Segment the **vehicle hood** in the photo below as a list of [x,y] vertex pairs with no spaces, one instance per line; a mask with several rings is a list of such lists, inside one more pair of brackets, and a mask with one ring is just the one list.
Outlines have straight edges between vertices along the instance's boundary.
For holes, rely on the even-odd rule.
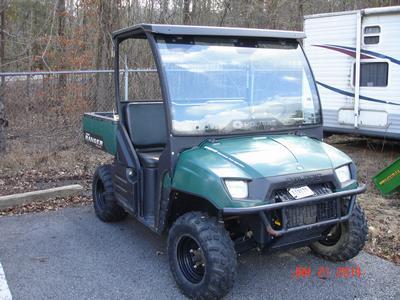
[[[197,149],[203,152],[200,156],[208,159],[203,160],[203,167],[208,168],[214,173],[220,177],[233,177],[256,178],[308,172],[335,168],[351,162],[351,160],[347,155],[335,148],[318,140],[304,136],[288,135],[276,135],[272,136],[230,138],[218,140],[214,142],[208,141],[202,143]],[[208,153],[206,156],[204,151]]]

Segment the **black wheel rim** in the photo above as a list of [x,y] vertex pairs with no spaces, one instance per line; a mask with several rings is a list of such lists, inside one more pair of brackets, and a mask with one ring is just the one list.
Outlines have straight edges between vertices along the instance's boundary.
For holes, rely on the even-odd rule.
[[105,203],[104,192],[104,186],[102,181],[98,179],[96,183],[95,194],[97,204],[100,208],[104,208]]
[[180,238],[177,245],[177,258],[180,270],[186,279],[191,282],[195,284],[200,283],[204,277],[205,271],[205,260],[203,252],[196,240],[189,236],[185,235]]
[[326,233],[324,239],[320,240],[320,243],[323,245],[328,246],[332,246],[336,244],[339,240],[341,236],[342,232],[342,226],[341,224],[337,224],[330,228]]

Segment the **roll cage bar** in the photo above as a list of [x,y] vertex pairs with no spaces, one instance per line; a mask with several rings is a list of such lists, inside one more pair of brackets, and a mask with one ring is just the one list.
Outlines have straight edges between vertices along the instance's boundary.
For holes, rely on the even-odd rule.
[[[293,31],[287,31],[245,28],[223,27],[200,26],[178,25],[150,24],[139,24],[133,26],[118,30],[112,33],[113,42],[115,54],[115,64],[114,68],[115,74],[119,74],[119,44],[128,38],[141,39],[148,39],[151,47],[158,71],[160,75],[160,81],[164,101],[168,101],[167,94],[166,96],[167,91],[163,85],[164,80],[162,80],[162,68],[160,68],[158,51],[155,44],[154,35],[172,35],[203,36],[226,37],[270,38],[274,38],[300,40],[306,37],[305,32]],[[116,107],[119,114],[120,114],[120,106],[119,77],[115,75],[116,101]],[[167,117],[168,122],[171,120]]]
[[[166,125],[168,139],[165,151],[169,153],[166,165],[162,166],[173,172],[178,154],[185,149],[198,145],[206,139],[211,140],[234,136],[244,136],[249,135],[253,136],[266,134],[266,132],[236,133],[215,136],[211,134],[202,136],[188,135],[183,136],[171,134],[172,131],[171,112],[169,108],[170,100],[165,71],[162,66],[161,59],[155,37],[156,35],[219,37],[270,39],[279,39],[290,40],[300,42],[300,40],[306,37],[304,32],[244,28],[222,27],[199,26],[179,25],[151,24],[139,24],[134,26],[129,27],[116,31],[112,35],[115,55],[114,66],[114,74],[119,74],[119,44],[125,40],[130,38],[137,39],[147,39],[149,43],[153,56],[159,77],[161,91],[167,124]],[[289,132],[295,134],[307,135],[320,139],[322,138],[322,119],[320,124],[307,126],[307,128],[300,128],[286,129],[274,132],[276,134]],[[121,102],[119,86],[119,76],[114,76],[115,88],[115,103],[119,118],[120,125],[123,126],[123,115],[121,109]]]

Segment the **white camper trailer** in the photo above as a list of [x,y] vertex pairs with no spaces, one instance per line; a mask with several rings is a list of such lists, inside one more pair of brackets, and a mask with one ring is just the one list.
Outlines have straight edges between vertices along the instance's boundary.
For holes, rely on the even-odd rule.
[[400,139],[400,6],[373,8],[354,11],[321,14],[305,16],[304,28],[307,37],[304,41],[304,48],[313,70],[317,82],[322,104],[324,123],[324,131],[329,132],[340,132]]

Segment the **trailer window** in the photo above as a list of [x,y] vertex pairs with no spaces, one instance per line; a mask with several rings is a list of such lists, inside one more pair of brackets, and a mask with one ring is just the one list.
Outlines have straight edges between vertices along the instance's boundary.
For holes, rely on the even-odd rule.
[[364,28],[364,44],[378,44],[380,39],[380,35],[379,37],[381,31],[380,26],[368,26]]
[[[360,87],[386,87],[388,83],[388,62],[362,62],[360,65]],[[355,82],[355,68],[354,66],[353,81],[353,86]]]
[[380,32],[380,27],[378,26],[368,26],[364,28],[364,34],[379,34]]
[[365,36],[364,39],[364,44],[378,44],[379,42],[379,36]]

